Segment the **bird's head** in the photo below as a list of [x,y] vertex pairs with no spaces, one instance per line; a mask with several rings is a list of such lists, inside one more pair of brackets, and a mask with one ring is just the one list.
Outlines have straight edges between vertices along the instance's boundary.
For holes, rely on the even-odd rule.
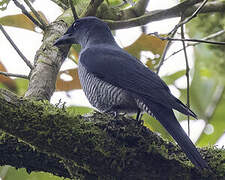
[[54,44],[54,46],[56,46],[68,44],[79,44],[83,47],[87,45],[86,44],[96,40],[105,41],[108,39],[106,38],[112,38],[108,36],[112,36],[109,28],[106,23],[105,23],[98,18],[91,16],[87,17],[85,17],[77,20],[70,26],[63,36],[58,39]]

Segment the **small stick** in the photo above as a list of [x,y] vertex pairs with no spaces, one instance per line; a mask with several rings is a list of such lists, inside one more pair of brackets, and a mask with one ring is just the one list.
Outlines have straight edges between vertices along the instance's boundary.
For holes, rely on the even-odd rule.
[[[190,87],[189,89],[190,85],[190,79],[189,75],[190,69],[188,61],[187,51],[186,50],[186,46],[184,41],[182,41],[183,48],[184,50],[184,54],[186,66],[186,71],[187,87],[187,107],[190,108]],[[181,25],[181,38],[184,39],[185,39],[184,30],[184,25],[185,24]],[[187,115],[188,119],[188,135],[190,138],[190,117],[191,116]]]
[[28,0],[24,0],[27,5],[36,17],[40,23],[41,23],[44,28],[45,29],[47,25],[45,22],[41,17],[37,11],[36,11]]
[[158,33],[151,33],[149,34],[154,34],[154,35],[162,40],[166,40],[177,41],[187,41],[192,42],[205,43],[217,45],[225,45],[225,42],[210,41],[209,40],[197,39],[184,39],[180,38],[182,39],[177,38],[163,37],[159,36]]
[[[201,39],[203,40],[207,40],[215,38],[225,33],[225,30],[221,30],[217,32],[203,38]],[[182,49],[184,48],[180,49],[174,52],[169,56],[165,59],[165,61],[169,59],[171,57],[184,50]],[[200,44],[200,42],[196,42],[194,43],[188,43],[186,46],[186,48],[191,46],[195,46],[199,44]]]
[[[156,73],[158,74],[160,69],[163,64],[165,60],[166,53],[167,53],[170,46],[171,46],[172,42],[173,41],[169,40],[168,41],[165,48],[164,47],[163,53],[160,60],[158,67],[156,69]],[[169,36],[174,37],[174,35],[175,35],[177,31],[173,31],[173,33]]]
[[31,69],[35,68],[33,66],[27,58],[26,58],[15,44],[8,34],[5,30],[1,24],[0,25],[0,29],[5,36],[6,38],[10,43],[16,51],[18,54],[23,60],[30,69]]
[[187,23],[197,16],[197,15],[202,9],[207,2],[209,0],[204,0],[202,3],[192,15],[179,23],[179,24],[175,26],[173,30],[168,34],[170,34],[174,31],[176,30],[183,25]]
[[75,21],[79,19],[74,5],[73,4],[72,0],[69,0],[69,2],[73,15]]
[[29,77],[25,75],[16,74],[5,72],[0,71],[0,75],[3,75],[9,77],[9,76],[13,77],[17,77],[27,79],[29,80]]
[[32,22],[43,30],[46,28],[41,24],[34,18],[32,17],[22,4],[20,4],[17,0],[13,0],[14,4],[19,8],[21,9],[22,13],[28,17]]

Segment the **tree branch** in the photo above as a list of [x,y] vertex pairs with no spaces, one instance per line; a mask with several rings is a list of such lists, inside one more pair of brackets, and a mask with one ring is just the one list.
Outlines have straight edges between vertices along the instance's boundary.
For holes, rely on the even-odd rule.
[[41,24],[44,29],[46,28],[47,24],[45,22],[38,13],[33,7],[28,0],[24,0],[24,1],[27,5],[38,20]]
[[95,16],[98,8],[104,0],[94,0],[90,1],[90,3],[88,7],[85,12],[84,11],[81,15],[81,17],[91,16]]
[[[209,0],[204,0],[201,4],[196,10],[196,12],[195,10],[191,16],[187,18],[182,21],[177,25],[175,27],[171,32],[172,32],[177,29],[183,25],[187,23],[197,16],[208,1]],[[184,11],[183,15],[185,13]],[[184,18],[183,16],[182,18]]]
[[182,41],[184,42],[186,41],[191,42],[204,43],[216,45],[225,45],[225,42],[209,41],[210,40],[198,39],[191,39],[193,38],[188,39],[178,38],[164,37],[160,36],[157,32],[155,33],[150,33],[151,35],[155,35],[157,37],[162,40],[178,41]]
[[6,38],[10,43],[16,51],[18,54],[26,64],[32,71],[33,67],[33,66],[30,62],[23,54],[15,44],[8,34],[5,30],[1,24],[0,25],[0,29],[5,36]]
[[[200,2],[198,1],[186,1],[184,2],[179,4],[171,8],[163,10],[158,10],[147,13],[142,16],[137,17],[126,20],[121,20],[117,21],[109,20],[110,18],[105,19],[104,21],[109,25],[112,30],[117,29],[129,28],[147,24],[148,23],[161,20],[170,18],[179,17],[181,16],[182,12],[185,12],[185,17],[187,17],[193,14],[200,5],[201,4],[195,4]],[[200,13],[219,12],[224,12],[225,8],[225,3],[223,2],[217,1],[215,2],[208,2],[202,9]]]
[[[221,30],[208,36],[201,39],[200,40],[206,41],[207,40],[215,38],[225,33],[225,30]],[[166,60],[180,52],[184,50],[182,49],[184,48],[180,49],[174,52],[165,59]],[[201,43],[202,42],[197,42],[193,43],[188,43],[186,46],[186,48],[191,46],[195,46]]]
[[78,18],[78,16],[74,5],[73,4],[72,0],[69,0],[69,3],[73,14],[74,20],[75,22]]
[[0,71],[0,75],[3,75],[9,77],[9,76],[13,77],[17,77],[27,79],[29,79],[29,77],[25,75],[16,74],[5,72]]
[[[186,48],[185,42],[184,41],[180,41],[182,42],[183,50],[184,48],[184,53],[186,68],[186,73],[187,89],[187,107],[190,108],[190,81],[189,74],[190,70],[189,66],[187,53]],[[185,39],[184,30],[184,24],[181,23],[181,38],[184,39]],[[191,116],[187,115],[188,125],[188,136],[190,136],[190,117]],[[197,15],[197,13],[194,14]]]
[[140,16],[144,14],[146,12],[146,8],[149,2],[149,0],[139,0],[134,6],[133,8],[135,12],[136,16]]
[[49,156],[47,153],[43,153],[39,152],[33,147],[19,140],[13,136],[7,135],[6,133],[0,132],[0,164],[1,166],[6,165],[10,165],[17,168],[26,168],[27,172],[38,171],[42,171],[51,173],[58,176],[65,177],[69,178],[70,177],[68,173],[60,159],[53,156]]
[[41,24],[34,18],[29,14],[29,11],[28,13],[24,6],[17,1],[18,0],[13,0],[14,4],[19,8],[21,9],[22,13],[28,17],[32,22],[43,30],[46,28]]
[[[158,65],[158,67],[156,67],[156,73],[158,74],[160,70],[160,69],[163,64],[165,60],[166,55],[172,43],[172,40],[168,40],[168,41],[165,48],[164,47],[163,53],[160,59],[160,61]],[[172,38],[173,38],[177,31],[177,28],[176,30],[172,32],[173,33],[169,35],[171,39]]]
[[67,30],[67,25],[61,21],[58,21],[51,24],[46,28],[45,33],[43,39],[43,43],[39,50],[37,52],[35,56],[34,67],[30,75],[30,80],[28,89],[24,97],[31,98],[50,100],[50,99],[52,95],[55,90],[55,85],[58,72],[62,64],[67,56],[70,46],[64,46],[59,49],[60,48],[53,47],[53,44],[56,40],[58,38]]
[[0,128],[6,132],[21,139],[25,142],[30,144],[39,151],[61,159],[71,171],[75,177],[83,179],[147,179],[167,177],[171,179],[178,179],[181,177],[189,177],[189,179],[197,179],[207,177],[214,179],[225,176],[225,170],[222,169],[225,155],[225,151],[213,148],[206,150],[200,150],[203,157],[205,157],[212,170],[208,170],[201,172],[193,167],[178,146],[163,140],[158,136],[150,131],[142,125],[137,123],[135,119],[127,119],[122,116],[116,119],[110,116],[96,113],[88,117],[74,116],[68,113],[66,109],[61,109],[54,107],[47,102],[40,102],[28,100],[24,100],[5,90],[0,90]]

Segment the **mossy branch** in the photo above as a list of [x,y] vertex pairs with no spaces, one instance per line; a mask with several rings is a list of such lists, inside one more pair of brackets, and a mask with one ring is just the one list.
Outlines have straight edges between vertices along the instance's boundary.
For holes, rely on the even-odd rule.
[[48,172],[61,177],[70,177],[68,172],[63,163],[61,162],[62,160],[53,156],[48,155],[47,153],[39,152],[37,149],[30,145],[22,141],[22,140],[3,132],[0,132],[0,164],[1,166],[6,165],[10,165],[16,168],[26,168],[27,172],[38,171],[43,171]]
[[[0,128],[4,131],[16,137],[33,146],[37,151],[47,155],[47,160],[51,157],[55,157],[61,160],[65,164],[67,169],[71,171],[73,176],[83,179],[91,178],[110,179],[114,178],[119,179],[149,179],[157,177],[167,177],[173,179],[178,179],[185,176],[188,179],[200,178],[213,179],[223,177],[225,174],[224,160],[225,162],[225,151],[213,148],[205,149],[200,150],[202,155],[207,161],[211,167],[212,171],[207,171],[201,172],[192,165],[180,149],[175,145],[162,139],[135,120],[122,117],[114,119],[110,116],[95,113],[89,117],[75,116],[68,113],[66,109],[54,107],[46,101],[37,101],[22,99],[11,93],[4,90],[0,90]],[[49,172],[48,167],[42,171]],[[24,163],[24,167],[28,167]]]

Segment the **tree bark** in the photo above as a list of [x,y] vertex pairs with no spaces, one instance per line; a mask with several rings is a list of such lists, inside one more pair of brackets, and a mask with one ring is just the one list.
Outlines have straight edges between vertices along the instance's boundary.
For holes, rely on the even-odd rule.
[[[157,135],[153,133],[140,123],[135,120],[121,116],[114,118],[108,115],[97,113],[87,117],[75,116],[67,112],[66,108],[61,108],[55,107],[46,101],[41,102],[32,100],[22,99],[13,94],[8,91],[0,90],[0,128],[6,132],[14,136],[10,141],[5,141],[5,136],[1,135],[1,142],[4,142],[9,148],[16,148],[17,150],[14,156],[18,156],[27,157],[28,152],[19,147],[23,146],[30,151],[30,160],[35,162],[37,158],[44,159],[46,166],[40,167],[40,165],[30,168],[30,162],[23,158],[16,158],[15,162],[7,158],[1,161],[1,164],[11,164],[16,167],[24,167],[30,170],[53,172],[48,165],[55,161],[53,173],[65,177],[69,176],[84,179],[222,179],[225,175],[224,163],[225,159],[225,150],[214,148],[200,149],[201,154],[209,164],[211,170],[200,171],[191,164],[178,146],[163,140]],[[29,144],[29,146],[17,141],[18,138]],[[13,147],[9,147],[12,140],[16,145]],[[63,162],[64,168],[60,162]],[[5,152],[5,156],[9,152]]]

